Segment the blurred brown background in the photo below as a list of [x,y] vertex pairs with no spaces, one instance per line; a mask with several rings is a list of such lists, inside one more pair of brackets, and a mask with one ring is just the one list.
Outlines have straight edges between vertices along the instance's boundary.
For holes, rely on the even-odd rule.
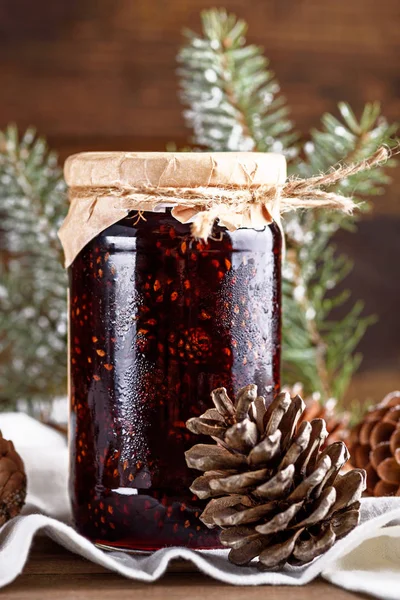
[[[175,55],[181,42],[181,31],[184,26],[199,29],[199,11],[216,3],[202,0],[0,0],[0,128],[13,121],[22,129],[33,123],[64,159],[68,154],[82,150],[163,150],[172,139],[179,145],[187,141],[188,133],[185,128],[177,95]],[[358,113],[366,101],[379,100],[389,120],[398,120],[400,113],[400,1],[396,0],[225,0],[223,6],[249,21],[249,39],[264,46],[291,106],[293,118],[302,132],[318,124],[323,111],[334,111],[338,101],[347,99]],[[365,357],[361,370],[354,382],[358,395],[380,394],[400,384],[400,235],[400,172],[400,168],[393,174],[394,184],[385,196],[376,200],[374,214],[360,223],[358,235],[339,234],[339,247],[355,259],[355,269],[347,281],[355,296],[366,300],[366,311],[380,315],[380,323],[369,330],[360,347]]]

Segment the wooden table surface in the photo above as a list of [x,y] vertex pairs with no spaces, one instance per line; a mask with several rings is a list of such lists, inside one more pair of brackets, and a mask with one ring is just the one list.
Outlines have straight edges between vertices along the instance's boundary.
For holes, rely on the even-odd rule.
[[351,600],[366,598],[366,596],[347,592],[320,580],[314,582],[304,587],[289,587],[285,586],[263,587],[230,586],[217,582],[198,572],[193,572],[192,567],[189,563],[181,563],[172,568],[161,580],[153,584],[149,584],[128,580],[80,557],[71,553],[48,539],[37,538],[24,571],[13,583],[0,591],[0,597],[9,600],[92,600],[120,600],[138,598],[142,600],[153,599],[195,600],[203,599],[207,593],[207,600],[249,600],[267,599],[279,600]]

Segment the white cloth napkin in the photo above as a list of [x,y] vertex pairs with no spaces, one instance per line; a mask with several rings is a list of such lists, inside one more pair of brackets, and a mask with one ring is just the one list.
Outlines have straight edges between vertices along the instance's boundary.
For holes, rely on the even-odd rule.
[[0,529],[0,587],[5,586],[16,578],[24,567],[34,535],[40,531],[71,551],[126,577],[146,582],[156,581],[164,574],[170,561],[177,558],[189,560],[201,571],[220,581],[236,585],[303,585],[320,576],[345,589],[367,593],[378,598],[393,600],[400,600],[400,498],[363,499],[362,504],[362,518],[361,525],[340,541],[324,555],[305,567],[298,568],[290,567],[275,572],[259,572],[254,566],[238,568],[227,561],[227,551],[196,551],[176,547],[166,548],[147,556],[136,556],[120,552],[104,552],[74,531],[72,527],[61,520],[69,519],[69,507],[67,494],[67,451],[65,439],[59,434],[23,414],[0,414],[0,427],[5,438],[12,439],[25,462],[29,482],[27,504],[23,515],[12,520]]

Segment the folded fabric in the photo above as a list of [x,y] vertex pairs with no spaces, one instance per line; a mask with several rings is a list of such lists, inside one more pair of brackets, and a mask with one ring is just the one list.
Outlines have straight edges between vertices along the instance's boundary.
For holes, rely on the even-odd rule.
[[104,552],[82,537],[68,524],[50,516],[68,519],[70,514],[67,496],[67,453],[66,442],[63,436],[22,414],[2,414],[0,418],[0,427],[4,436],[12,439],[25,462],[28,478],[28,501],[25,514],[14,519],[0,529],[0,587],[6,585],[18,576],[25,564],[34,535],[40,531],[71,551],[126,577],[146,582],[156,581],[164,574],[170,561],[177,558],[189,560],[201,571],[222,582],[238,585],[303,585],[320,576],[345,589],[367,593],[381,599],[400,600],[400,498],[362,499],[361,524],[346,537],[338,542],[324,555],[305,567],[286,567],[280,571],[268,572],[259,572],[255,566],[238,567],[230,563],[225,550],[207,551],[196,551],[176,547],[166,548],[147,556],[137,556],[121,552]]

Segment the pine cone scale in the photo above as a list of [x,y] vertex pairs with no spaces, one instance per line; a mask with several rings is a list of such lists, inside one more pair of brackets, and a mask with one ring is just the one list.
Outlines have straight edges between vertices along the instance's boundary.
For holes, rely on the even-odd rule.
[[331,465],[330,457],[323,457],[323,458],[313,472],[309,476],[302,480],[289,496],[288,500],[293,502],[294,501],[299,501],[304,498],[308,498],[311,494],[323,481]]
[[400,426],[398,426],[398,427],[391,437],[389,442],[391,451],[393,455],[398,456],[399,455],[400,443]]
[[295,469],[293,464],[289,464],[287,467],[281,470],[269,480],[256,488],[253,492],[255,496],[265,499],[275,500],[281,497],[283,493],[286,493],[293,485]]
[[336,536],[330,526],[324,532],[322,529],[318,536],[309,537],[311,538],[305,541],[301,541],[293,548],[293,557],[302,564],[309,562],[314,558],[315,552],[315,548],[317,547],[319,553],[324,553],[331,548],[336,540]]
[[385,482],[391,484],[397,484],[400,480],[400,466],[394,458],[387,458],[379,464],[377,470],[378,476]]
[[240,492],[240,490],[247,490],[248,487],[255,485],[261,481],[263,481],[267,475],[267,470],[265,469],[255,471],[247,471],[239,474],[231,475],[227,477],[219,479],[211,480],[210,487],[213,492],[232,493]]
[[310,509],[312,511],[310,515],[305,518],[304,520],[297,524],[297,527],[301,527],[303,528],[310,527],[318,523],[326,518],[335,504],[336,496],[336,490],[332,487],[324,490]]
[[281,433],[278,429],[274,434],[268,436],[258,444],[252,449],[249,455],[249,462],[252,466],[256,466],[260,464],[265,464],[269,463],[275,457],[279,450],[281,437]]
[[315,465],[315,459],[319,451],[327,436],[327,433],[324,421],[321,419],[315,419],[310,423],[311,427],[310,441],[305,451],[300,456],[296,464],[296,468],[300,476],[301,475],[306,474],[309,469],[309,465]]
[[220,493],[211,489],[210,485],[211,481],[218,478],[222,478],[226,476],[226,472],[220,471],[210,471],[199,477],[195,479],[189,489],[201,499],[206,499],[211,498],[215,496],[220,496]]
[[380,463],[384,460],[392,456],[392,451],[390,446],[390,442],[382,442],[370,451],[369,456],[369,460],[376,471],[379,467]]
[[[260,568],[277,566],[287,561],[296,563],[309,561],[332,545],[339,535],[343,535],[357,525],[359,513],[357,503],[365,486],[365,476],[362,471],[354,471],[343,476],[338,473],[348,458],[348,452],[343,442],[337,442],[320,452],[328,433],[324,421],[318,418],[309,423],[304,421],[298,426],[305,405],[300,397],[290,398],[289,394],[280,394],[267,409],[255,386],[248,386],[240,391],[235,402],[230,401],[224,389],[215,390],[212,395],[215,407],[221,417],[218,421],[219,435],[216,446],[196,445],[186,453],[187,465],[205,472],[192,483],[191,490],[205,498],[212,498],[200,518],[209,527],[222,527],[221,542],[232,549],[228,558],[237,564],[246,564],[258,555]],[[191,431],[205,431],[198,425],[208,419],[209,411],[202,416],[190,420],[187,425]]]
[[290,505],[286,510],[284,510],[276,515],[269,521],[265,525],[260,525],[255,528],[257,532],[266,535],[270,535],[278,532],[286,528],[295,515],[299,512],[303,505],[300,501],[299,503]]
[[254,528],[252,528],[245,526],[233,526],[233,527],[226,529],[221,530],[220,539],[222,545],[227,546],[233,549],[237,549],[249,542],[258,539],[262,539],[262,536],[256,532]]
[[[256,557],[260,555],[266,546],[268,541],[262,536],[258,536],[253,539],[246,539],[245,542],[237,547],[232,548],[229,554],[229,560],[237,565],[246,565],[252,560]],[[231,546],[231,544],[227,544],[225,545]]]
[[236,468],[246,464],[244,457],[242,455],[230,453],[225,449],[218,446],[213,446],[202,444],[198,444],[185,453],[186,460],[189,467],[194,469],[208,471],[217,470],[221,468]]
[[227,418],[235,416],[235,408],[232,402],[228,396],[224,388],[218,388],[212,392],[212,397],[215,407],[216,411],[223,417],[227,417]]
[[280,430],[285,431],[286,433],[282,440],[282,450],[286,450],[293,441],[294,437],[298,424],[300,418],[305,409],[305,404],[301,397],[297,395],[293,398],[290,399],[291,403],[289,407],[283,416],[280,425]]
[[310,423],[306,422],[303,422],[298,430],[298,434],[296,438],[286,453],[279,466],[279,469],[284,469],[288,466],[296,463],[302,453],[308,448],[312,431],[312,427]]
[[191,425],[190,429],[193,433],[203,435],[207,435],[216,437],[220,437],[225,431],[225,427],[221,426],[220,422],[210,419],[202,419],[201,421],[198,419],[193,419]]
[[256,424],[248,419],[244,419],[244,420],[231,426],[225,434],[224,441],[230,448],[242,452],[252,449],[257,442],[258,438],[258,432]]
[[396,428],[396,424],[389,421],[384,421],[384,420],[377,423],[372,430],[370,434],[370,444],[373,449],[381,443],[389,439],[394,432]]
[[284,564],[289,559],[293,552],[297,541],[299,537],[303,532],[303,530],[298,530],[288,539],[281,543],[270,546],[260,554],[259,559],[262,566],[268,568],[275,568]]
[[334,484],[337,496],[336,498],[335,509],[339,511],[346,508],[347,506],[351,506],[359,502],[366,484],[366,475],[364,471],[355,469],[342,475]]
[[217,521],[223,512],[230,508],[240,505],[251,507],[253,505],[247,495],[231,495],[210,500],[202,514],[202,520],[208,527],[212,528],[218,525]]
[[0,526],[10,519],[19,514],[25,501],[26,493],[26,477],[22,460],[11,442],[4,439],[0,433]]
[[232,507],[231,511],[226,510],[215,514],[214,520],[217,525],[223,527],[252,524],[258,521],[262,517],[274,510],[275,506],[272,502],[267,504],[256,506],[250,508],[246,508],[243,506],[243,510],[239,510],[242,508],[240,505],[236,505],[236,507]]
[[276,432],[285,414],[290,407],[291,403],[290,395],[283,394],[278,396],[271,404],[267,410],[264,417],[265,431],[265,436],[267,437]]
[[359,511],[360,503],[356,503],[348,507],[348,508],[344,513],[340,512],[336,515],[333,516],[331,523],[331,527],[336,536],[337,539],[340,539],[344,537],[351,531],[356,527],[359,521]]
[[357,465],[360,468],[364,468],[368,470],[368,466],[370,462],[371,445],[367,444],[363,444],[352,448],[351,454],[353,458],[353,463]]
[[378,480],[376,484],[373,489],[373,495],[378,496],[400,496],[400,489],[398,484],[391,484],[382,480]]

